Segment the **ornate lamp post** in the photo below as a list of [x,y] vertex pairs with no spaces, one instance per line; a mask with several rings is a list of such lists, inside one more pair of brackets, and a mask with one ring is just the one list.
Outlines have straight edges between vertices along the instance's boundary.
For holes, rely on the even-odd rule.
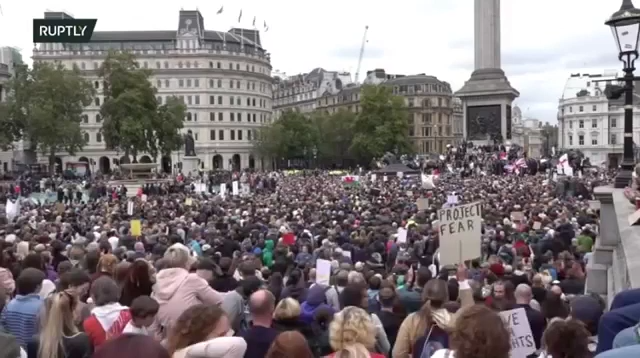
[[633,133],[633,96],[635,61],[638,57],[638,43],[640,35],[640,10],[635,8],[631,0],[623,0],[622,4],[619,10],[615,12],[605,24],[611,27],[619,52],[619,60],[623,62],[624,80],[624,86],[610,90],[609,98],[620,98],[623,93],[625,94],[624,103],[624,153],[620,171],[615,180],[614,188],[624,188],[629,185],[632,178],[632,172],[634,168]]

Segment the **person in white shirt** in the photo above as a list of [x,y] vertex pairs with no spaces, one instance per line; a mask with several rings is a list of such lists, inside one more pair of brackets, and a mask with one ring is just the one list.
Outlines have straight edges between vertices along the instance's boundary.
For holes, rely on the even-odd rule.
[[152,324],[159,309],[159,304],[152,298],[148,296],[139,296],[133,300],[129,308],[131,315],[131,319],[125,327],[122,333],[125,334],[127,333],[132,334],[150,335],[147,328]]

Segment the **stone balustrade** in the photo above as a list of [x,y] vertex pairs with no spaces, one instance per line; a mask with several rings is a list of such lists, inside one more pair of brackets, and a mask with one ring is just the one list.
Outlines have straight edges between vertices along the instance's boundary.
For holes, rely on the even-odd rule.
[[629,226],[628,217],[635,211],[635,207],[625,197],[622,189],[615,189],[611,186],[596,187],[594,193],[596,200],[600,201],[600,222],[599,235],[593,250],[593,256],[587,265],[587,276],[586,289],[588,293],[596,293],[602,296],[606,296],[609,304],[617,292],[632,288],[640,288],[640,226]]

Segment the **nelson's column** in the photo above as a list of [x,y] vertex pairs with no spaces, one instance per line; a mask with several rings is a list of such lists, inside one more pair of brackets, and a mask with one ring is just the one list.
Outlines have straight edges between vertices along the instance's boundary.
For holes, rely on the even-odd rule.
[[505,141],[511,139],[511,105],[514,99],[519,96],[519,92],[511,86],[501,66],[500,29],[500,0],[475,0],[474,7],[474,70],[470,78],[455,95],[462,99],[463,111],[463,134],[465,139],[479,145],[488,144],[494,141]]

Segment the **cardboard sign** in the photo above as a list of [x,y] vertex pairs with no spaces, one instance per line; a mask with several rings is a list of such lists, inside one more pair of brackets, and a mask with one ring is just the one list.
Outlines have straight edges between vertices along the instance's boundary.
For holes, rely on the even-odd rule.
[[185,205],[188,206],[192,206],[193,202],[192,203],[192,198],[186,198],[185,201]]
[[419,211],[423,211],[428,209],[430,205],[429,203],[429,199],[427,198],[421,198],[416,201],[416,205],[417,205]]
[[511,217],[513,221],[517,221],[519,222],[524,221],[524,213],[519,211],[517,212],[513,212],[511,213]]
[[65,209],[65,205],[62,203],[57,203],[55,207],[57,213],[62,214],[60,213],[64,213]]
[[316,260],[316,278],[315,282],[318,284],[326,285],[327,287],[330,283],[331,269],[331,261],[320,259]]
[[601,206],[601,205],[600,201],[596,200],[590,200],[589,203],[589,207],[594,210],[600,210]]
[[134,203],[131,201],[130,200],[127,204],[127,214],[130,216],[132,216],[134,212]]
[[534,222],[533,227],[534,230],[540,230],[542,224],[540,223],[542,222]]
[[406,194],[407,197],[413,197],[413,191],[407,191]]
[[510,357],[515,358],[525,358],[533,353],[537,350],[527,316],[524,308],[513,309],[513,310],[498,312],[506,326],[508,326],[511,334],[511,350]]
[[440,246],[439,251],[441,259],[440,265],[455,264],[464,262],[466,260],[472,260],[481,256],[481,232],[482,206],[481,202],[475,202],[473,203],[445,208],[438,210],[438,229],[440,236]]

